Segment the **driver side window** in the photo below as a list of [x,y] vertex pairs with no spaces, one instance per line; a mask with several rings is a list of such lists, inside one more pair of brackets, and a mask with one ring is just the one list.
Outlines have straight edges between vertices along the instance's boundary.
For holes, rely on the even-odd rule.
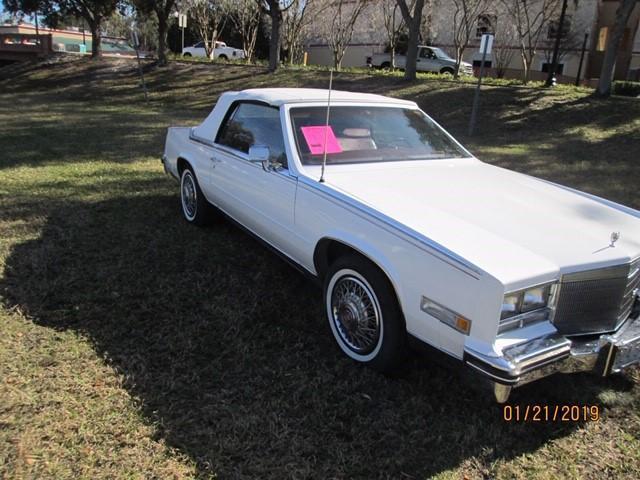
[[431,59],[435,58],[435,55],[432,50],[427,48],[423,48],[420,53],[420,57],[422,58]]
[[275,161],[281,163],[287,169],[287,161],[284,144],[284,139],[280,121],[280,113],[278,108],[260,104],[242,102],[237,104],[221,129],[216,140],[217,143],[246,154],[251,146],[262,145],[269,147],[271,161]]

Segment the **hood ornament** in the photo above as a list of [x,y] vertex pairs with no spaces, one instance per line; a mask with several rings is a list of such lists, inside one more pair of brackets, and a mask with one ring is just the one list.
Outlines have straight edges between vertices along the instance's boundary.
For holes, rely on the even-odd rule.
[[618,232],[612,232],[610,236],[610,247],[614,247],[616,242],[618,241],[620,237],[620,233]]

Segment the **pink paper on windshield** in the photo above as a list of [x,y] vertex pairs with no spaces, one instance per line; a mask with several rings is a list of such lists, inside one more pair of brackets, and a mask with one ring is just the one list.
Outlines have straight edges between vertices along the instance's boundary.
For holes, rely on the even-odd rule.
[[321,126],[310,126],[300,127],[312,155],[324,154],[324,148],[325,136],[326,138],[326,153],[330,154],[342,152],[342,149],[333,131],[331,126]]

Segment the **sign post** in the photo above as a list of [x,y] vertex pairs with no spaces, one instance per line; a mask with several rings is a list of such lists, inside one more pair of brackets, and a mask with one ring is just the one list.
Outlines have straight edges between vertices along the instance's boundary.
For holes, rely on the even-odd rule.
[[181,30],[181,55],[184,48],[184,33],[187,26],[187,15],[185,14],[180,14],[179,12],[178,17],[178,25]]
[[473,135],[479,106],[480,96],[480,89],[484,72],[486,56],[491,53],[494,37],[492,34],[483,34],[481,38],[480,49],[482,53],[480,71],[474,97],[470,122],[468,132],[469,136]]

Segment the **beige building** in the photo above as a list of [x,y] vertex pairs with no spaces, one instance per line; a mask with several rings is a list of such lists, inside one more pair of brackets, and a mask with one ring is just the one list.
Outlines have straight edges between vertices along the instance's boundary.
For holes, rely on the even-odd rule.
[[[598,78],[601,67],[605,47],[610,35],[619,1],[615,0],[580,0],[577,5],[569,0],[561,41],[558,81],[573,82],[578,72],[583,45],[585,45],[584,57],[580,77],[584,80]],[[475,31],[463,59],[479,67],[481,56],[479,45],[481,34],[486,32],[495,33],[494,52],[488,56],[486,66],[491,67],[490,74],[508,77],[520,77],[522,73],[522,63],[515,22],[500,0],[487,1],[487,6],[477,17]],[[354,33],[342,63],[342,67],[365,66],[367,57],[384,51],[388,43],[383,16],[383,3],[393,6],[395,0],[371,0],[356,22]],[[454,5],[451,0],[433,0],[425,6],[425,19],[422,31],[423,42],[440,47],[454,55],[453,27]],[[638,27],[640,16],[640,3],[635,9],[627,25],[616,64],[615,79],[640,80],[640,33]],[[550,63],[557,31],[557,22],[560,12],[560,0],[551,20],[541,29],[535,56],[531,65],[530,79],[544,79]],[[332,54],[328,45],[326,29],[331,17],[330,7],[313,24],[308,32],[306,48],[309,63],[328,65],[332,64]],[[543,1],[531,0],[532,9]],[[400,11],[396,9],[396,22],[401,22]],[[387,13],[393,9],[386,8]]]

